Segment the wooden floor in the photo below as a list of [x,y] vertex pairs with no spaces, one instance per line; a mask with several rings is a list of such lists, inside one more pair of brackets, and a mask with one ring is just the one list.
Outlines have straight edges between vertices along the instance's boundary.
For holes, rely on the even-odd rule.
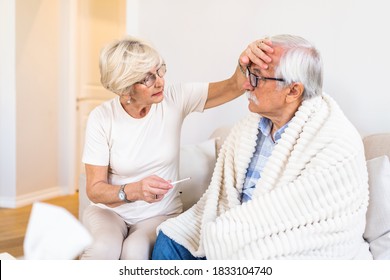
[[[19,257],[23,256],[23,243],[30,214],[32,205],[28,206],[15,209],[0,208],[0,253],[7,252],[15,257]],[[71,213],[77,218],[78,216],[78,193],[72,195],[64,196],[48,200],[44,202],[63,207]]]

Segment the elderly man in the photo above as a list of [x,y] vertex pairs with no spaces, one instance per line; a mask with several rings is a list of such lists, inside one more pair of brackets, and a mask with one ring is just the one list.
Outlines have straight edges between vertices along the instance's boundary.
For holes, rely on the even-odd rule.
[[289,35],[271,36],[273,52],[268,54],[272,59],[267,70],[253,63],[246,68],[247,79],[244,85],[248,93],[250,115],[235,125],[221,149],[209,188],[197,204],[184,213],[163,223],[159,228],[159,233],[153,255],[154,259],[365,259],[371,258],[368,247],[363,238],[366,211],[368,203],[368,180],[361,137],[331,97],[322,92],[323,75],[321,58],[317,50],[303,38]]

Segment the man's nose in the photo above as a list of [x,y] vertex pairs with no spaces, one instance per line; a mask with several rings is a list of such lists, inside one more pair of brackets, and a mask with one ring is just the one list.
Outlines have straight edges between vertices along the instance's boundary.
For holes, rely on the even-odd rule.
[[246,79],[243,85],[243,89],[250,91],[253,91],[254,89],[254,87],[250,84],[249,79],[250,78],[246,78]]

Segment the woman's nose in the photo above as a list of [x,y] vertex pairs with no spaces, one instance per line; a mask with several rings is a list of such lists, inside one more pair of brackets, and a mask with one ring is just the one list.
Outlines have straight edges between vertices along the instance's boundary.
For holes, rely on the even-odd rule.
[[162,87],[164,84],[164,77],[159,77],[157,74],[156,77],[155,87]]

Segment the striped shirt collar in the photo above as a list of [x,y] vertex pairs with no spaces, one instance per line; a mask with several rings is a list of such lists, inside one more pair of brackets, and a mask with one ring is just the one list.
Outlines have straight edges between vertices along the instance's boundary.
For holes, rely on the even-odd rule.
[[[265,117],[261,117],[260,121],[258,126],[262,134],[267,137],[270,135],[272,127],[272,123],[271,120]],[[274,136],[275,142],[277,142],[281,137],[284,131],[287,127],[289,123],[288,121],[285,125],[284,125],[278,130],[277,131]]]

